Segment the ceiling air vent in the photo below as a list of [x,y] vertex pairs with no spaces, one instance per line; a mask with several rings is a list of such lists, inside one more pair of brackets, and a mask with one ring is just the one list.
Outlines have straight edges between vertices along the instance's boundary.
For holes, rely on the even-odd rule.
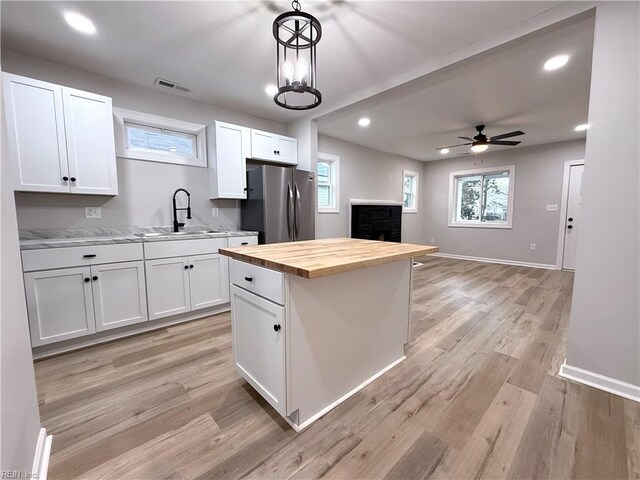
[[190,92],[191,90],[190,88],[176,83],[171,81],[159,78],[156,78],[155,83],[154,81],[155,85],[156,85],[176,90],[183,92]]

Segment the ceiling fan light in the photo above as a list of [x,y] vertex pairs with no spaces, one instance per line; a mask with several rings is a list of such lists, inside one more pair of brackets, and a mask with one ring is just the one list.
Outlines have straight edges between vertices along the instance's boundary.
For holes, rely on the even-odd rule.
[[488,144],[476,144],[471,147],[471,151],[474,153],[480,153],[486,151],[488,148]]
[[448,154],[450,152],[449,148],[442,148],[441,150],[440,148],[440,153],[444,155]]

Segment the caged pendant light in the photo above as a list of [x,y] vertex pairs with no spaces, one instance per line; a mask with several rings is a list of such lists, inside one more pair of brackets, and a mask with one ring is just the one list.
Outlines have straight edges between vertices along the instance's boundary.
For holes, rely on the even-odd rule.
[[294,110],[307,110],[317,107],[322,102],[322,95],[316,87],[316,46],[321,37],[321,26],[319,21],[311,15],[301,11],[301,6],[298,0],[293,0],[292,5],[293,10],[279,15],[273,22],[273,34],[277,42],[277,92],[274,96],[275,103],[284,108]]

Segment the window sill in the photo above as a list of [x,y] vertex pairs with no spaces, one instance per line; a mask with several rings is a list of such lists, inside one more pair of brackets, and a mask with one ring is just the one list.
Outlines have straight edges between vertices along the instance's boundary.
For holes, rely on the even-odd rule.
[[403,214],[417,214],[418,212],[417,210],[403,209]]
[[474,223],[453,223],[449,222],[448,227],[463,228],[475,228],[498,229],[511,229],[512,227],[511,223],[501,224]]
[[336,214],[340,213],[338,208],[324,208],[320,209],[319,207],[318,212],[319,214],[323,214],[327,213],[332,214]]

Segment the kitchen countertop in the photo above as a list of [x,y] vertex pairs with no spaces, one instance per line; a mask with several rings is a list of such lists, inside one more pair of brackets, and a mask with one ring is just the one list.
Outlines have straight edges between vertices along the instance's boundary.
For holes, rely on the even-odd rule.
[[417,256],[435,253],[440,249],[436,246],[423,245],[344,238],[320,239],[319,240],[303,241],[220,249],[218,252],[234,259],[310,279],[410,258]]
[[94,229],[76,229],[28,230],[20,231],[20,250],[27,250],[95,245],[102,245],[132,243],[139,243],[210,238],[224,238],[251,235],[257,235],[257,232],[227,229],[223,227],[191,226],[178,233],[172,232],[172,227],[133,227]]

